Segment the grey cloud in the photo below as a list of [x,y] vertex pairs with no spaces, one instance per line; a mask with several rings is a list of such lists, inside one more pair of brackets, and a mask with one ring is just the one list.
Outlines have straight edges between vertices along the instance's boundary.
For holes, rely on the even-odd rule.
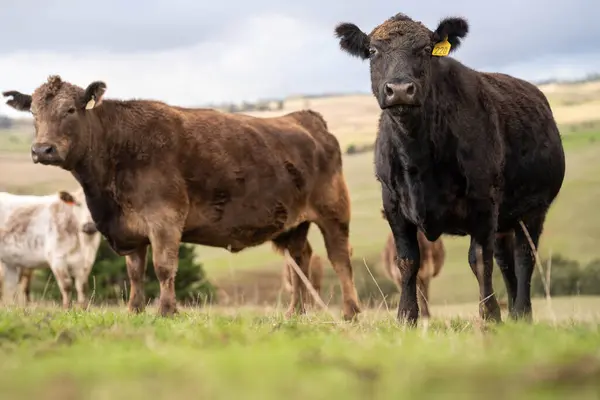
[[[189,0],[108,0],[89,2],[78,0],[23,0],[3,4],[0,37],[7,38],[0,47],[0,55],[20,51],[53,51],[73,53],[91,49],[121,53],[131,53],[141,51],[157,51],[229,39],[236,26],[248,18],[267,13],[278,13],[292,16],[320,29],[323,36],[321,44],[316,42],[318,58],[312,61],[303,54],[296,55],[311,73],[311,82],[321,82],[320,86],[345,88],[344,84],[357,85],[355,79],[360,79],[360,88],[367,88],[366,64],[340,53],[332,32],[337,23],[345,21],[353,22],[367,32],[387,18],[398,12],[403,12],[433,29],[441,18],[455,15],[464,16],[470,21],[471,32],[455,56],[472,67],[503,68],[515,63],[529,62],[555,55],[571,55],[575,61],[580,54],[600,54],[600,25],[594,20],[600,13],[600,3],[587,0],[508,0],[497,2],[474,0],[393,2],[388,0],[305,0],[301,1],[259,0],[250,1],[230,0],[226,2]],[[285,37],[287,32],[279,30],[272,34]],[[306,81],[309,77],[295,76]]]

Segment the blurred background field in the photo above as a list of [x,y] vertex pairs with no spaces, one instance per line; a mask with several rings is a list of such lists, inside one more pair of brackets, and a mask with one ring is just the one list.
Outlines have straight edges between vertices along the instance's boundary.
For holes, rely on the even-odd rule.
[[[562,190],[550,212],[541,242],[540,256],[546,260],[552,255],[575,261],[583,265],[600,258],[600,247],[596,244],[600,233],[600,212],[596,207],[600,192],[600,82],[592,79],[584,82],[546,84],[539,86],[548,97],[562,134],[567,160],[566,178]],[[249,103],[238,107],[243,112],[261,117],[278,115],[303,108],[311,108],[323,114],[345,153],[343,163],[352,203],[351,242],[354,249],[353,263],[359,283],[369,292],[361,295],[380,297],[367,268],[387,292],[394,292],[393,286],[380,275],[379,255],[389,231],[387,224],[380,216],[381,204],[379,186],[374,177],[372,146],[375,138],[379,109],[371,94],[353,94],[344,96],[320,96],[287,98],[271,107],[279,110],[256,111],[257,105]],[[231,303],[258,304],[271,304],[282,296],[280,275],[282,260],[267,244],[233,255],[222,249],[196,246],[197,259],[203,265],[209,280],[221,290],[221,300]],[[12,192],[41,194],[74,187],[75,181],[69,173],[60,169],[34,165],[31,161],[28,150],[33,134],[31,119],[3,119],[0,131],[0,189]],[[440,276],[432,281],[430,300],[432,304],[452,304],[474,301],[477,297],[477,284],[467,264],[468,238],[445,237],[446,263]],[[326,291],[322,296],[336,298],[337,280],[326,262]],[[322,238],[317,228],[312,227],[310,239],[316,252],[326,258]],[[504,283],[496,279],[496,289],[502,293]]]

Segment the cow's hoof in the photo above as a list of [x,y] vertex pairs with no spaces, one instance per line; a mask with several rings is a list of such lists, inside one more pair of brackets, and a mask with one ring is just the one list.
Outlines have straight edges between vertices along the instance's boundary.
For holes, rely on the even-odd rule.
[[293,305],[288,308],[288,309],[285,314],[285,319],[290,319],[297,316],[303,315],[306,313],[306,309],[302,306],[294,307]]
[[528,307],[524,309],[520,309],[520,310],[515,307],[510,313],[510,318],[515,321],[525,322],[528,323],[532,323],[533,321],[532,311],[530,307]]
[[358,316],[361,312],[360,306],[359,306],[357,301],[353,299],[344,302],[343,311],[343,319],[346,321],[357,321],[358,317]]
[[170,317],[176,315],[178,312],[177,307],[175,301],[174,301],[168,300],[170,301],[161,301],[160,303],[158,312],[160,316],[165,317]]
[[407,327],[412,328],[416,327],[417,326],[418,318],[418,310],[405,310],[399,309],[398,312],[397,319],[400,324]]
[[145,308],[143,302],[129,302],[128,307],[128,311],[133,314],[139,314],[143,312]]
[[501,315],[501,311],[500,307],[495,298],[491,298],[485,303],[480,305],[480,316],[482,320],[489,322],[498,323],[502,323]]

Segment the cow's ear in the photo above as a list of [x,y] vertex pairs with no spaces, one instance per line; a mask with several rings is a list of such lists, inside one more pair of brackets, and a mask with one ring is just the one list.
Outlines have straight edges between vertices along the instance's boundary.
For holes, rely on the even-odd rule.
[[32,99],[31,95],[24,94],[17,91],[7,91],[2,93],[4,97],[12,97],[12,99],[7,100],[6,104],[17,110],[22,111],[30,111],[31,107]]
[[60,200],[69,205],[73,205],[76,204],[76,201],[73,195],[72,195],[68,192],[64,191],[60,191],[59,194],[59,196]]
[[440,43],[446,40],[451,46],[448,52],[454,51],[461,45],[461,39],[465,37],[468,34],[469,28],[468,22],[464,19],[459,17],[450,17],[442,20],[433,34],[432,39],[435,44]]
[[101,104],[105,92],[107,87],[105,83],[101,81],[95,81],[88,85],[86,89],[82,99],[82,103],[86,110],[89,110],[97,107]]
[[369,58],[369,52],[370,40],[367,34],[362,31],[355,24],[349,23],[340,23],[335,29],[335,36],[340,39],[340,45],[341,49],[354,56],[364,59]]

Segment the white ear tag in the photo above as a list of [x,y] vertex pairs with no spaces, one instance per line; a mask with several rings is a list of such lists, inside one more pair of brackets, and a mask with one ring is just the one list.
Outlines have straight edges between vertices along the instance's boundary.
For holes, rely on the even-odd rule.
[[92,99],[90,99],[86,105],[85,109],[88,110],[93,109],[95,105],[95,101],[93,97]]

